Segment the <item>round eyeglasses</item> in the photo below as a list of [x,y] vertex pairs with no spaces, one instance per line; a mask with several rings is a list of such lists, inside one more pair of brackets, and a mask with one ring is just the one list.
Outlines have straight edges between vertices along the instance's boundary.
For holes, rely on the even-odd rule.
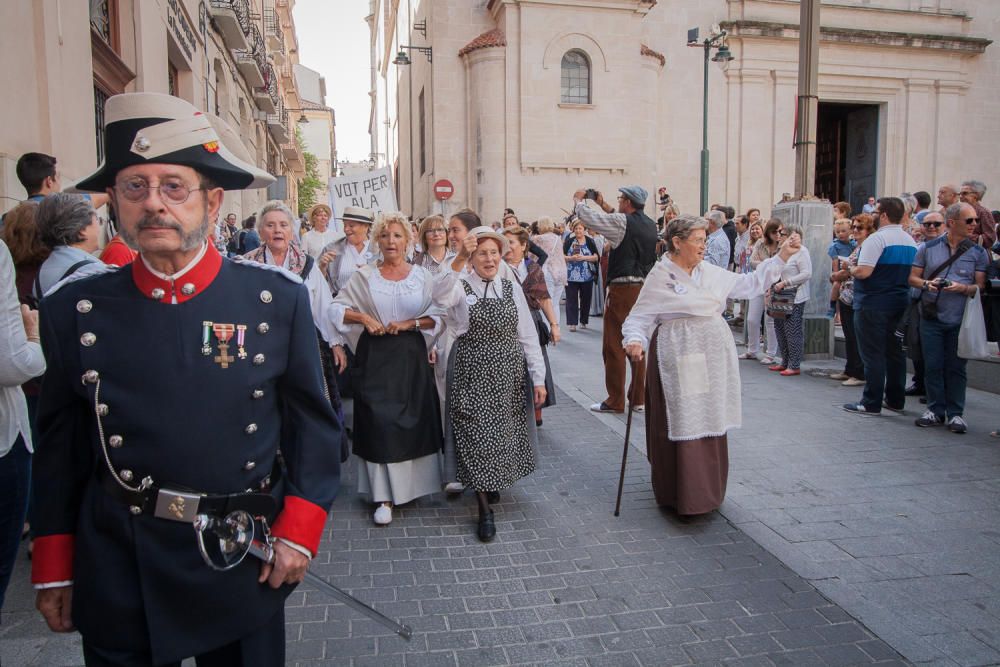
[[132,178],[117,184],[115,188],[126,200],[136,203],[144,201],[149,195],[150,189],[156,189],[161,199],[167,203],[177,205],[185,203],[193,192],[205,189],[200,187],[192,188],[179,179],[165,179],[155,186],[151,185],[143,178]]

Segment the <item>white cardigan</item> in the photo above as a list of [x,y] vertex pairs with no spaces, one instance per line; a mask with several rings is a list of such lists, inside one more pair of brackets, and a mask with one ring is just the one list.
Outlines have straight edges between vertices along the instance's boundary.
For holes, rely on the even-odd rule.
[[26,400],[20,385],[28,380],[43,374],[45,370],[45,362],[40,344],[27,341],[15,284],[15,272],[12,258],[5,243],[0,240],[0,457],[8,454],[19,434],[23,437],[27,449],[33,452]]

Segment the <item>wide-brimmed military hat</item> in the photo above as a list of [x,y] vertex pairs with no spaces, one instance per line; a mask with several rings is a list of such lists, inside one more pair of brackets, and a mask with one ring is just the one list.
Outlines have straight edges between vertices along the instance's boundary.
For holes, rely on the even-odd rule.
[[[94,173],[78,182],[74,187],[81,191],[101,191],[113,186],[117,173],[126,167],[145,164],[172,164],[190,167],[226,190],[239,190],[265,187],[275,181],[274,177],[235,154],[230,147],[239,144],[238,135],[221,120],[200,111],[185,100],[166,94],[142,92],[111,96],[106,102],[104,136],[105,160]],[[217,126],[229,130],[220,133]],[[227,134],[224,142],[221,134]]]
[[344,209],[341,219],[343,221],[348,221],[359,222],[370,225],[374,224],[375,216],[373,211],[359,207],[349,206]]

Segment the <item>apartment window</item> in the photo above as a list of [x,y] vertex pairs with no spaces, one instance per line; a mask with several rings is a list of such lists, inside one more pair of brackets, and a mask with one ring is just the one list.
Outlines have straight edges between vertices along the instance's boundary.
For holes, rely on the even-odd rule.
[[118,51],[117,0],[89,0],[89,10],[91,26],[98,34],[113,50]]
[[418,103],[419,141],[420,169],[421,176],[425,174],[426,170],[425,116],[425,96],[423,88],[419,94]]
[[95,84],[94,89],[95,132],[97,160],[98,164],[102,163],[105,157],[104,126],[105,108],[105,104],[110,95],[103,89],[99,86]]
[[561,63],[561,103],[570,104],[591,104],[591,71],[590,60],[584,52],[579,50],[572,50],[563,55]]
[[178,69],[172,63],[168,62],[168,93],[173,96],[178,96],[179,85],[179,76]]

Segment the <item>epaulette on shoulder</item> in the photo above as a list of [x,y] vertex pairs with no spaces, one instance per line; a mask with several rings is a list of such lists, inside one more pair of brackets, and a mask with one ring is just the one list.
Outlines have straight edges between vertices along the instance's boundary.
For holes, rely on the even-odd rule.
[[296,284],[304,283],[301,277],[284,268],[279,266],[252,261],[241,256],[236,256],[229,259],[232,261],[243,266],[247,266],[270,271],[275,272]]
[[63,287],[71,283],[85,279],[110,273],[120,270],[123,267],[102,264],[101,266],[89,269],[85,272],[78,271],[63,279],[51,286],[44,296],[47,297],[57,292]]

